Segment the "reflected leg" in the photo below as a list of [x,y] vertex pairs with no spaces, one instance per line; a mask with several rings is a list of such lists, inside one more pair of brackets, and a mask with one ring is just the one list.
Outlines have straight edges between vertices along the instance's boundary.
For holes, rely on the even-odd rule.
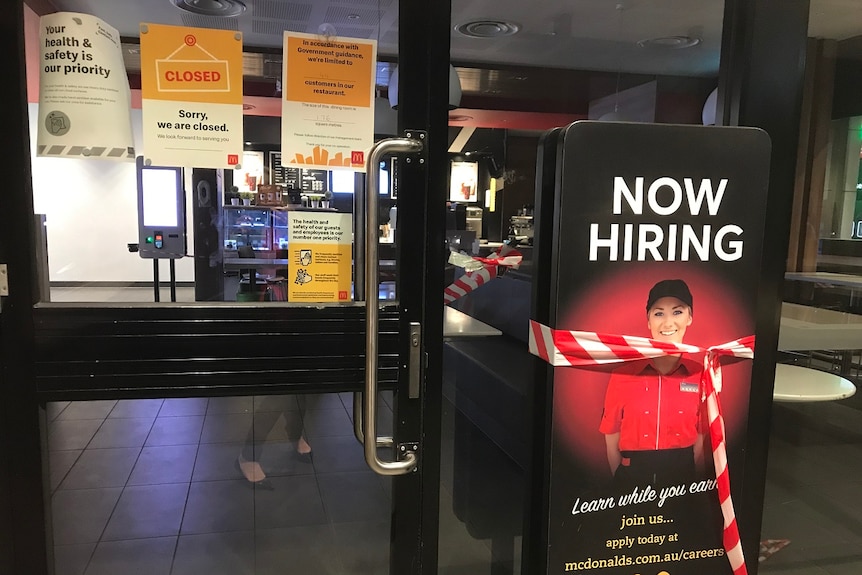
[[250,425],[242,448],[237,460],[237,466],[245,479],[251,483],[260,483],[266,479],[266,475],[261,466],[255,459],[255,423],[256,413],[252,409],[252,420]]
[[299,405],[300,418],[295,420],[288,420],[295,422],[287,428],[288,440],[296,442],[296,457],[302,461],[310,462],[312,458],[312,448],[305,437],[304,428],[307,424],[307,420],[314,412],[318,399],[318,395],[301,395],[297,397]]

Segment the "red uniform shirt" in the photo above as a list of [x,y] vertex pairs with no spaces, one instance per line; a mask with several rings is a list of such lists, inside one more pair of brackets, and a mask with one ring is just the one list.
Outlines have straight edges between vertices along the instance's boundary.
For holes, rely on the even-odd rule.
[[604,410],[599,429],[604,434],[620,433],[619,450],[624,451],[652,450],[689,447],[695,444],[700,428],[700,380],[702,365],[684,357],[671,373],[662,375],[654,367],[650,361],[640,361],[625,364],[611,374],[605,398]]

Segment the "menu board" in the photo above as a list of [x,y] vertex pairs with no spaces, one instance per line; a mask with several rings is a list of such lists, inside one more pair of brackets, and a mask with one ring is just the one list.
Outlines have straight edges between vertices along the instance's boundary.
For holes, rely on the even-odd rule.
[[276,185],[282,186],[283,189],[292,188],[300,189],[305,192],[324,193],[328,188],[328,171],[316,169],[303,169],[296,167],[292,167],[281,165],[282,153],[279,151],[269,151],[270,161],[270,183]]
[[322,193],[327,190],[328,172],[327,170],[310,169],[300,169],[300,176],[301,190],[307,192]]
[[289,188],[300,188],[299,178],[300,174],[300,169],[296,167],[289,167],[283,166],[281,162],[282,156],[281,151],[270,151],[270,181],[269,183],[282,186],[284,189]]

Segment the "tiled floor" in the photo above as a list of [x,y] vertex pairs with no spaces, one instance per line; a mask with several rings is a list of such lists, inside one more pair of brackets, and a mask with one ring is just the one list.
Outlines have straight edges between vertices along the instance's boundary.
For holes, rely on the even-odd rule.
[[[74,402],[51,403],[48,407],[51,503],[56,575],[261,575],[293,573],[388,573],[390,482],[368,471],[350,422],[352,396],[345,393],[316,396],[288,396]],[[487,561],[488,549],[482,542],[459,542],[455,518],[443,535],[450,552],[443,559],[452,574],[460,567]],[[234,464],[252,428],[256,457],[268,475],[266,488],[249,485]],[[287,440],[286,421],[304,414],[304,430],[314,454],[312,463],[295,458],[295,444]],[[391,408],[381,401],[381,429],[391,426]]]
[[857,575],[862,572],[862,410],[862,396],[856,396],[843,401],[818,403],[774,404],[762,537],[774,539],[790,539],[789,544],[761,564],[761,572],[788,575]]

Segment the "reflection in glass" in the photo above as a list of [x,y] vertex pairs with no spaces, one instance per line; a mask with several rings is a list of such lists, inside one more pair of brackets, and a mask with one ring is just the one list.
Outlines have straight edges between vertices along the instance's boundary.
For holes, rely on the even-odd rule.
[[[199,573],[261,575],[286,572],[331,574],[388,573],[390,496],[390,481],[369,471],[350,422],[352,394],[326,394],[71,402],[52,402],[47,405],[50,491],[54,561],[59,573],[111,574],[145,572],[151,575],[190,575]],[[249,482],[238,464],[246,452],[266,474],[265,481]],[[385,394],[380,407],[381,423],[391,427],[391,395]]]

